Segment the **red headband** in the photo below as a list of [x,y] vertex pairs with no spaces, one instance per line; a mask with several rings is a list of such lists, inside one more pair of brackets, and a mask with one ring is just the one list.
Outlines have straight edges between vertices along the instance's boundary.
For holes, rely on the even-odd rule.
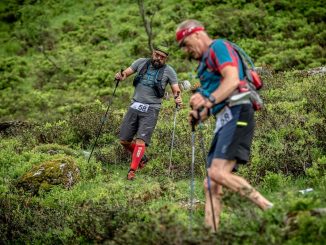
[[203,27],[197,26],[199,27],[191,27],[184,29],[179,30],[176,34],[176,38],[177,42],[180,42],[181,41],[186,37],[196,32],[205,30],[204,27]]

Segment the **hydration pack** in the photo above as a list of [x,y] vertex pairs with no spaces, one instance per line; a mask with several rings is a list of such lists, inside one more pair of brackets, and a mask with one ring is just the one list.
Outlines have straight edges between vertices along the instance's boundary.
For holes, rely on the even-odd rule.
[[263,83],[260,77],[257,72],[255,67],[250,57],[246,54],[244,50],[234,43],[227,41],[237,53],[242,62],[243,69],[245,77],[244,81],[240,81],[240,84],[238,88],[239,92],[239,93],[250,92],[250,100],[253,106],[254,110],[258,110],[262,109],[263,105],[263,101],[260,96],[258,92],[263,86]]
[[[160,68],[159,69],[157,75],[156,73],[156,78],[153,86],[151,86],[154,91],[155,95],[159,98],[163,98],[164,96],[165,90],[162,85],[161,80],[162,82],[164,72],[166,65],[165,65]],[[133,81],[133,86],[136,87],[142,80],[144,75],[146,74],[151,62],[151,61],[149,58],[135,77]],[[148,86],[150,85],[145,85]]]

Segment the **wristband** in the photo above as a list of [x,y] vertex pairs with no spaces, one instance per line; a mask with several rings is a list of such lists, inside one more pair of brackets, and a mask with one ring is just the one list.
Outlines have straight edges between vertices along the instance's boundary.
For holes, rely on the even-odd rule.
[[205,97],[214,105],[216,104],[216,98],[211,94],[207,91],[203,90],[202,88],[198,88],[197,90],[201,95]]

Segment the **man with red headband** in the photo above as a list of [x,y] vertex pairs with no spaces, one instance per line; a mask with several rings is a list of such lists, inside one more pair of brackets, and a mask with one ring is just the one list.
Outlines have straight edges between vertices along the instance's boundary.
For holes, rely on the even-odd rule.
[[143,168],[148,160],[148,158],[144,155],[146,147],[149,145],[151,137],[157,121],[166,86],[169,84],[175,97],[175,103],[181,106],[182,102],[176,73],[172,67],[166,64],[168,56],[167,48],[163,46],[158,46],[153,50],[151,58],[140,58],[133,62],[130,67],[121,72],[118,72],[114,77],[119,80],[124,80],[129,76],[137,72],[133,84],[135,89],[131,104],[123,120],[120,130],[120,142],[132,155],[132,159],[127,177],[128,180],[133,180],[135,176],[135,173],[138,168]]
[[[177,27],[176,34],[176,39],[180,47],[193,58],[199,61],[199,65],[197,69],[197,76],[200,80],[201,86],[197,91],[190,99],[190,105],[192,109],[190,113],[190,118],[200,119],[202,121],[207,119],[209,115],[213,114],[216,119],[216,128],[214,132],[214,136],[207,159],[208,175],[204,182],[206,200],[205,211],[205,223],[216,231],[219,221],[221,210],[222,186],[223,186],[248,198],[263,210],[270,208],[274,205],[265,198],[256,190],[243,178],[232,173],[237,164],[245,164],[249,159],[250,149],[252,141],[255,123],[254,120],[254,111],[250,99],[250,92],[243,93],[239,93],[239,86],[245,78],[241,59],[228,41],[220,39],[213,40],[208,36],[203,25],[199,22],[195,20],[186,20]],[[213,212],[212,211],[209,192],[212,194]]]

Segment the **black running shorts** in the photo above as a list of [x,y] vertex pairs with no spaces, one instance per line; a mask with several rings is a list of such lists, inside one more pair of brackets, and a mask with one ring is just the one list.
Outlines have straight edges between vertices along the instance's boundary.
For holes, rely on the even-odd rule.
[[148,108],[147,112],[143,112],[132,108],[130,106],[124,118],[120,128],[120,140],[127,141],[132,141],[136,134],[136,139],[142,139],[148,147],[150,143],[151,137],[157,122],[158,117],[159,113],[159,109],[151,107]]
[[208,166],[212,165],[212,160],[215,158],[230,160],[236,160],[237,163],[244,164],[248,162],[250,154],[250,150],[254,131],[255,124],[254,119],[254,111],[251,104],[244,104],[231,107],[232,119],[222,127],[216,132],[212,142],[208,156]]

